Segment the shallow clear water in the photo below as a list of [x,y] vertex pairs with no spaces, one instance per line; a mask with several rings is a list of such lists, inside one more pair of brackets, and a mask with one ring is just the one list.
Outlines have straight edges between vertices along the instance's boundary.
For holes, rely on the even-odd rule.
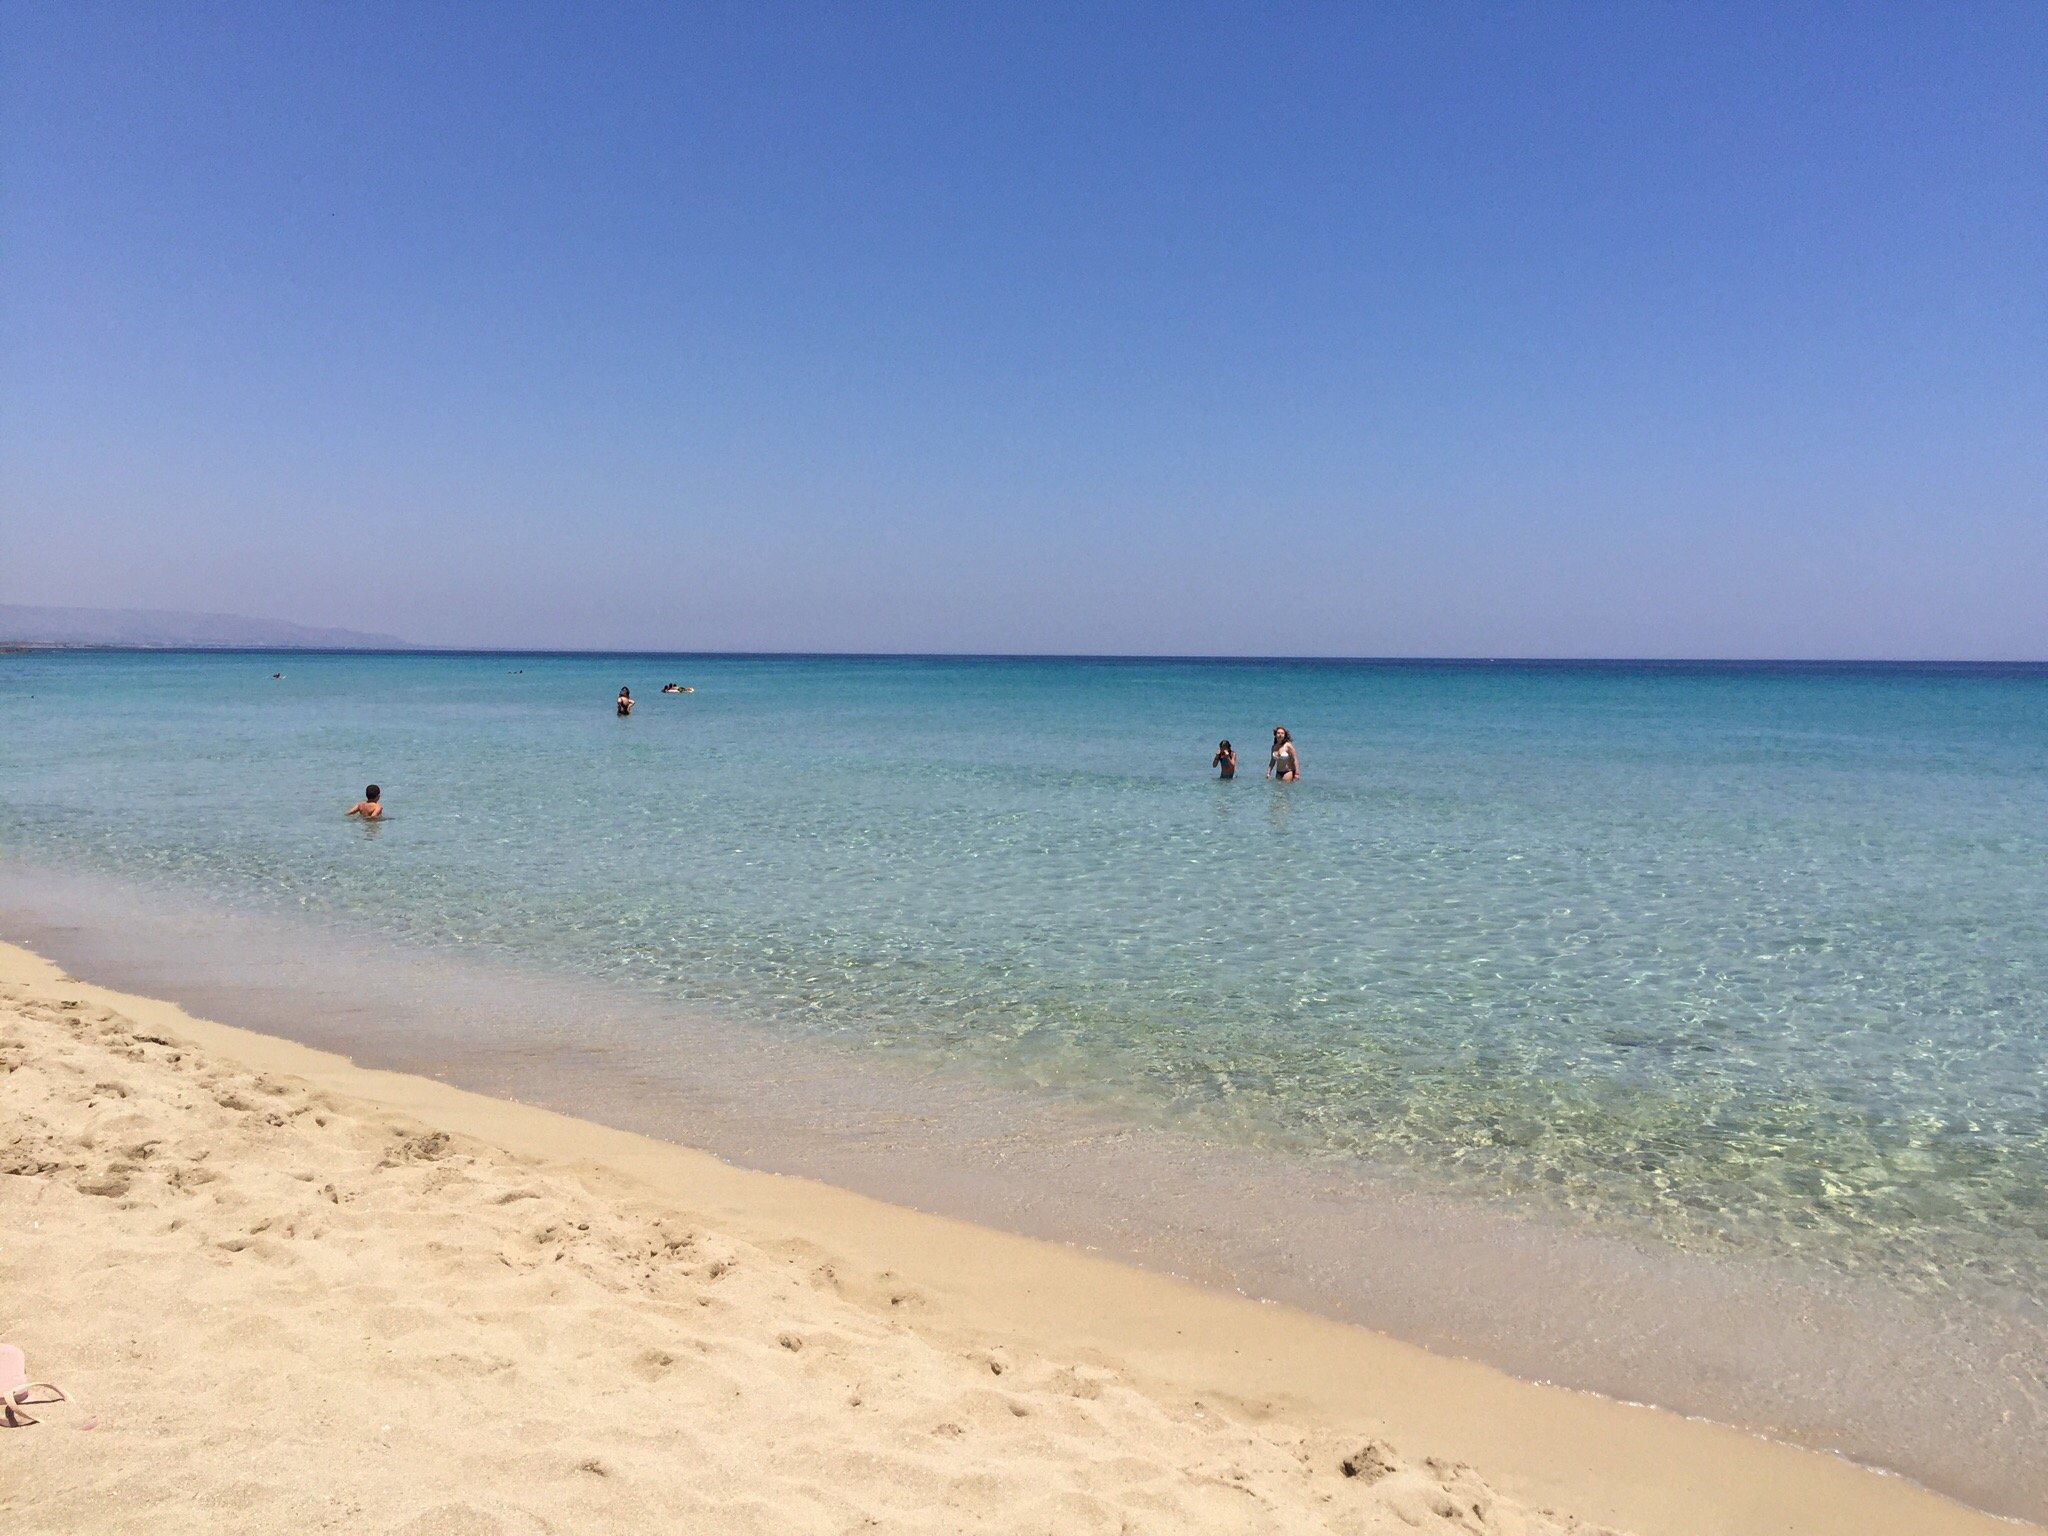
[[[1375,1166],[1695,1250],[1786,1256],[1928,1292],[1963,1284],[2048,1298],[2048,669],[1468,666],[872,659],[67,654],[0,656],[0,852],[351,922],[422,944],[502,954],[797,1034],[818,1032],[1103,1104],[1217,1143]],[[1293,786],[1263,782],[1264,738],[1279,720],[1299,738],[1306,776]],[[391,819],[367,831],[339,814],[367,778],[384,785]],[[1220,734],[1239,747],[1241,778],[1219,785],[1205,765]],[[610,709],[620,682],[642,699],[630,721]]]

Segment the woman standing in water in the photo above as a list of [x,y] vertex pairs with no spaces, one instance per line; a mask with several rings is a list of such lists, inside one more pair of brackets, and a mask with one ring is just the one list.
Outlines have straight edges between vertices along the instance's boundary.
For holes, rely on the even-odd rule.
[[629,687],[622,687],[617,697],[616,706],[617,715],[622,718],[630,715],[634,706],[634,701],[631,695]]
[[1300,767],[1296,750],[1289,733],[1284,726],[1275,726],[1273,733],[1273,741],[1266,777],[1283,781],[1294,781],[1300,777]]

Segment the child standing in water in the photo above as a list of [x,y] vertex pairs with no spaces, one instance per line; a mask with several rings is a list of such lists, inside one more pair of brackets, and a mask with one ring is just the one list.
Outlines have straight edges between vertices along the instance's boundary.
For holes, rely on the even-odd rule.
[[370,784],[365,789],[363,799],[351,807],[345,814],[349,817],[359,817],[366,821],[374,821],[382,818],[381,793],[380,785]]
[[634,704],[629,687],[622,687],[617,697],[617,715],[622,718],[630,715],[633,709]]
[[1212,761],[1212,766],[1219,768],[1219,779],[1230,780],[1234,778],[1237,761],[1231,742],[1227,739],[1220,742]]

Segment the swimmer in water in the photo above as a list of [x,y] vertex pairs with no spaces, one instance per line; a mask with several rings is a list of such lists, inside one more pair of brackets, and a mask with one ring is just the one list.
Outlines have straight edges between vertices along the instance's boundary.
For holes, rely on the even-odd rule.
[[1268,778],[1283,781],[1295,781],[1300,777],[1300,767],[1297,753],[1290,734],[1285,727],[1275,726],[1273,736],[1273,743],[1267,773]]
[[1219,779],[1230,780],[1234,778],[1237,764],[1237,758],[1230,741],[1226,739],[1220,742],[1212,761],[1212,766],[1219,769]]
[[383,814],[380,785],[370,784],[365,789],[363,799],[351,807],[345,814],[350,817],[359,817],[366,822],[380,820]]
[[617,715],[622,718],[630,716],[634,706],[634,701],[631,695],[629,687],[622,687],[617,697],[616,706]]

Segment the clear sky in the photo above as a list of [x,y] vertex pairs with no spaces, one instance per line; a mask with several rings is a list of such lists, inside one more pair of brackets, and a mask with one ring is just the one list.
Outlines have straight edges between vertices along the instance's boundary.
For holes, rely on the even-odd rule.
[[390,631],[430,643],[598,647],[1330,654],[2048,657],[2048,3],[1220,4],[176,4],[11,0],[0,23],[0,601],[209,609]]

